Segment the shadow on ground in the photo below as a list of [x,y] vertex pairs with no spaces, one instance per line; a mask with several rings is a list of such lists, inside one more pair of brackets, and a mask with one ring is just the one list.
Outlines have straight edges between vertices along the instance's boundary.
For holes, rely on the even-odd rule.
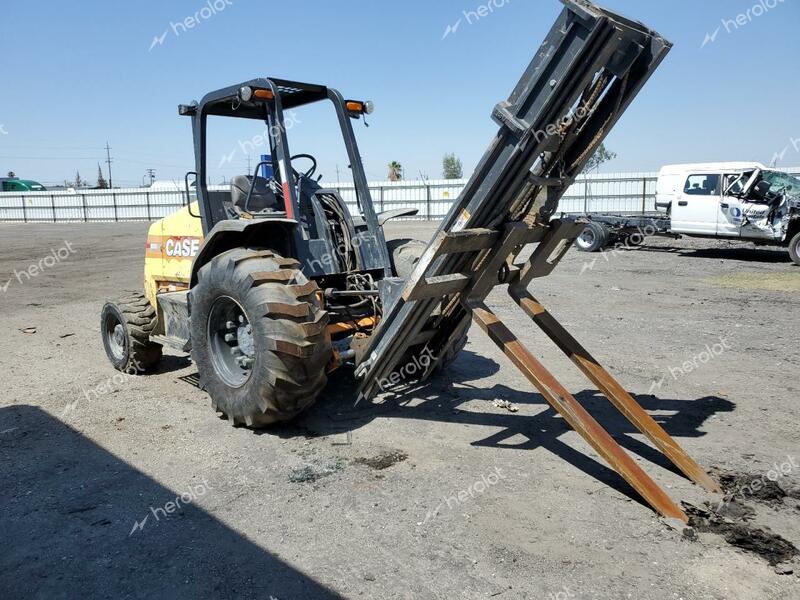
[[[543,447],[594,478],[642,504],[646,504],[627,482],[609,467],[562,442],[559,437],[572,429],[540,394],[531,390],[519,390],[500,384],[488,388],[470,383],[496,374],[501,365],[491,359],[464,349],[444,377],[435,377],[424,384],[385,394],[379,402],[354,402],[358,396],[357,383],[351,370],[342,367],[331,375],[326,390],[311,409],[295,421],[253,431],[258,435],[276,435],[283,438],[328,436],[355,431],[379,417],[424,420],[482,426],[499,430],[488,437],[471,442],[476,446],[528,450]],[[651,395],[633,395],[634,399],[674,438],[693,438],[705,435],[700,429],[704,422],[715,414],[734,411],[735,404],[727,399],[709,395],[692,401],[663,399]],[[641,433],[597,390],[584,390],[574,395],[580,402],[622,447],[648,461],[683,477],[682,473],[658,450],[634,437]],[[497,398],[519,405],[540,405],[541,411],[531,416],[508,412],[490,405]],[[465,404],[475,400],[487,402],[488,411],[460,408]],[[180,379],[197,386],[195,373]]]
[[667,246],[651,246],[643,245],[637,248],[637,251],[674,253],[681,257],[692,258],[701,258],[736,261],[741,262],[754,262],[778,264],[792,262],[787,250],[778,248],[765,249],[761,248],[749,248],[745,246],[716,247],[712,248],[691,248]]
[[[339,596],[250,541],[188,501],[179,511],[155,519],[150,507],[161,508],[187,490],[169,490],[40,409],[28,405],[0,408],[0,529],[4,543],[0,563],[0,598],[231,598],[341,598]],[[202,475],[198,473],[192,494],[201,495]],[[141,529],[132,528],[147,517]]]
[[[428,420],[481,426],[497,430],[491,436],[471,442],[476,446],[528,450],[543,447],[599,481],[644,504],[636,492],[612,469],[558,439],[572,428],[536,391],[514,389],[501,384],[485,387],[470,384],[496,373],[500,367],[496,361],[465,350],[447,372],[447,378],[434,378],[429,383],[383,397],[380,403],[363,402],[354,407],[354,400],[357,396],[357,385],[351,373],[338,371],[332,376],[326,393],[310,411],[297,422],[265,431],[283,437],[339,434],[358,429],[378,417]],[[634,399],[639,402],[670,435],[676,438],[695,438],[705,435],[700,429],[704,422],[717,413],[734,411],[735,403],[715,396],[703,397],[692,401],[661,399],[651,395],[634,395]],[[624,448],[644,459],[683,476],[660,452],[632,435],[640,432],[597,390],[585,390],[574,395],[581,403]],[[508,412],[492,405],[494,399],[507,400],[520,406],[540,406],[541,410],[533,415]],[[476,400],[486,402],[487,410],[461,406]]]

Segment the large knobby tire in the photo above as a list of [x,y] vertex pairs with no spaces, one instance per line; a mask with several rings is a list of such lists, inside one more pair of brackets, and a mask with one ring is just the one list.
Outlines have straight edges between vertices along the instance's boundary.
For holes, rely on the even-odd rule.
[[424,242],[418,240],[407,238],[402,238],[386,242],[392,263],[392,266],[397,277],[408,279],[419,261],[427,246]]
[[137,374],[149,371],[158,363],[162,355],[162,346],[151,341],[150,336],[155,327],[157,320],[156,312],[144,294],[132,293],[116,302],[109,301],[104,306],[101,313],[101,334],[106,354],[115,368],[129,374]]
[[[408,280],[428,245],[418,240],[406,238],[388,241],[387,244],[396,276]],[[466,346],[468,335],[469,323],[454,342],[443,352],[432,371],[432,374],[437,374],[448,368],[456,359],[461,350]],[[424,358],[424,347],[410,347],[405,356],[396,367],[396,371],[400,372],[405,366],[422,362],[420,357]],[[438,314],[438,309],[433,314]]]
[[601,250],[606,247],[610,238],[610,234],[607,228],[603,225],[599,223],[590,221],[575,242],[575,246],[581,251],[586,252],[596,252]]
[[793,237],[790,242],[789,247],[789,253],[791,258],[796,265],[800,266],[800,231],[798,231]]
[[224,414],[233,425],[241,424],[257,427],[291,419],[312,405],[326,384],[326,368],[332,356],[331,342],[326,330],[328,315],[321,307],[316,283],[308,280],[299,269],[300,263],[293,259],[284,258],[269,250],[242,248],[224,252],[202,267],[198,274],[198,283],[190,293],[192,357],[198,369],[201,387],[211,396],[213,407]]

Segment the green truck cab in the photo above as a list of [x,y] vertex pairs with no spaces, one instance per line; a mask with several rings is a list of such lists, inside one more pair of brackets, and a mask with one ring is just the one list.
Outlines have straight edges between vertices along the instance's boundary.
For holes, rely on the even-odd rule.
[[41,184],[32,180],[23,180],[16,178],[0,178],[0,191],[7,192],[31,192],[46,191],[46,188]]

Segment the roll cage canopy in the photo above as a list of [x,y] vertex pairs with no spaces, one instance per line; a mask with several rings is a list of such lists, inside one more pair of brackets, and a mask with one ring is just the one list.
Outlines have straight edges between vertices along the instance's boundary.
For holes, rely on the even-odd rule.
[[265,120],[268,116],[266,103],[261,99],[254,99],[250,101],[241,101],[240,96],[240,90],[245,87],[268,90],[279,95],[283,109],[290,109],[330,98],[327,86],[270,78],[258,78],[212,92],[206,95],[199,104],[181,105],[178,112],[183,115],[190,115],[197,111],[202,111],[209,115],[256,119]]
[[328,99],[333,103],[343,136],[353,176],[357,202],[371,231],[379,230],[378,220],[373,205],[351,121],[363,114],[347,108],[353,104],[364,106],[362,102],[346,100],[339,92],[326,86],[272,78],[258,78],[211,92],[205,95],[200,102],[179,106],[179,115],[192,116],[196,171],[186,176],[195,175],[197,182],[197,193],[204,233],[208,233],[216,224],[229,218],[222,203],[214,201],[207,188],[207,116],[219,116],[258,120],[268,124],[270,153],[276,166],[274,177],[281,185],[284,197],[286,217],[294,220],[299,213],[299,202],[297,192],[297,182],[290,163],[291,155],[286,134],[284,111]]

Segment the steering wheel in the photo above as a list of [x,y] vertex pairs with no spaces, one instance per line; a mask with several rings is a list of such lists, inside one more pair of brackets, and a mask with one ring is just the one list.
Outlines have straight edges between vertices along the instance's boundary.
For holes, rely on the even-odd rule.
[[[313,163],[310,168],[301,175],[310,179],[313,176],[317,169],[317,162],[314,156],[307,154],[296,154],[290,158],[290,163],[298,159],[305,159],[309,160]],[[296,178],[300,179],[301,174],[292,166],[292,170]]]

